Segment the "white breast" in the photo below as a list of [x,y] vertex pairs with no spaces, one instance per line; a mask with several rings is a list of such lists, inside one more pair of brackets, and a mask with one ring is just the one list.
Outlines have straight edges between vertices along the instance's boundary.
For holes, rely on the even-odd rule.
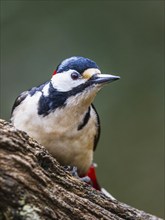
[[[67,105],[67,109],[65,108],[56,109],[56,110],[45,117],[38,115],[37,110],[37,103],[42,93],[38,92],[34,96],[29,96],[14,110],[13,114],[12,121],[15,127],[26,132],[40,143],[45,146],[52,155],[57,158],[60,163],[64,165],[69,165],[76,166],[80,175],[86,173],[93,160],[93,147],[95,135],[97,134],[97,119],[95,111],[91,108],[90,116],[91,116],[88,122],[82,130],[77,130],[78,126],[83,119],[86,112],[88,108],[76,107],[73,105]],[[70,103],[76,103],[76,97],[71,97],[75,99],[68,102]]]

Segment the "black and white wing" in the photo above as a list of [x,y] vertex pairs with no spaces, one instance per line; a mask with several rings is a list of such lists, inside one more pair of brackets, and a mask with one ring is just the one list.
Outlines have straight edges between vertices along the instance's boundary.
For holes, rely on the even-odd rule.
[[96,109],[92,103],[91,106],[94,111],[96,115],[96,120],[97,132],[94,139],[94,144],[93,151],[97,150],[96,149],[96,147],[98,143],[100,136],[101,129],[99,116],[96,110]]
[[12,115],[15,108],[20,105],[23,100],[28,96],[29,92],[27,91],[25,91],[21,93],[16,99],[12,108],[11,115]]

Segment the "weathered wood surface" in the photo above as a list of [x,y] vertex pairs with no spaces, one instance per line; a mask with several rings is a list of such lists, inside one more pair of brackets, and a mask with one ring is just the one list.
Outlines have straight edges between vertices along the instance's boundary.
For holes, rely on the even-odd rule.
[[116,200],[112,201],[100,192],[95,190],[91,187],[74,177],[61,166],[57,162],[47,151],[44,147],[39,144],[25,133],[17,130],[7,122],[3,120],[0,120],[0,219],[30,220],[61,219],[67,220],[68,219],[113,219],[117,220],[122,219],[139,219],[158,220],[159,218],[124,204]]

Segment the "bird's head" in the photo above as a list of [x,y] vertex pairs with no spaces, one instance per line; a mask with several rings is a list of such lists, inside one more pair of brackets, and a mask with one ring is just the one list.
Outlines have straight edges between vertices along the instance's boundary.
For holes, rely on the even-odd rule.
[[53,86],[57,91],[66,93],[67,92],[72,95],[81,94],[85,99],[85,96],[91,96],[91,98],[95,96],[98,91],[106,84],[116,80],[120,78],[121,77],[107,74],[101,74],[101,72],[99,68],[95,62],[87,58],[76,56],[66,59],[59,64],[54,72],[54,73],[51,80]]

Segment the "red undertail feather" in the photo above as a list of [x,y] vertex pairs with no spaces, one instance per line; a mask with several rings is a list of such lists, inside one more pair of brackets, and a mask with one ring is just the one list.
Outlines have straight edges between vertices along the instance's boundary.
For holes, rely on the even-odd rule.
[[95,166],[96,165],[92,164],[89,169],[86,175],[87,176],[91,179],[91,184],[93,187],[94,188],[97,190],[101,191],[101,188],[97,180]]

